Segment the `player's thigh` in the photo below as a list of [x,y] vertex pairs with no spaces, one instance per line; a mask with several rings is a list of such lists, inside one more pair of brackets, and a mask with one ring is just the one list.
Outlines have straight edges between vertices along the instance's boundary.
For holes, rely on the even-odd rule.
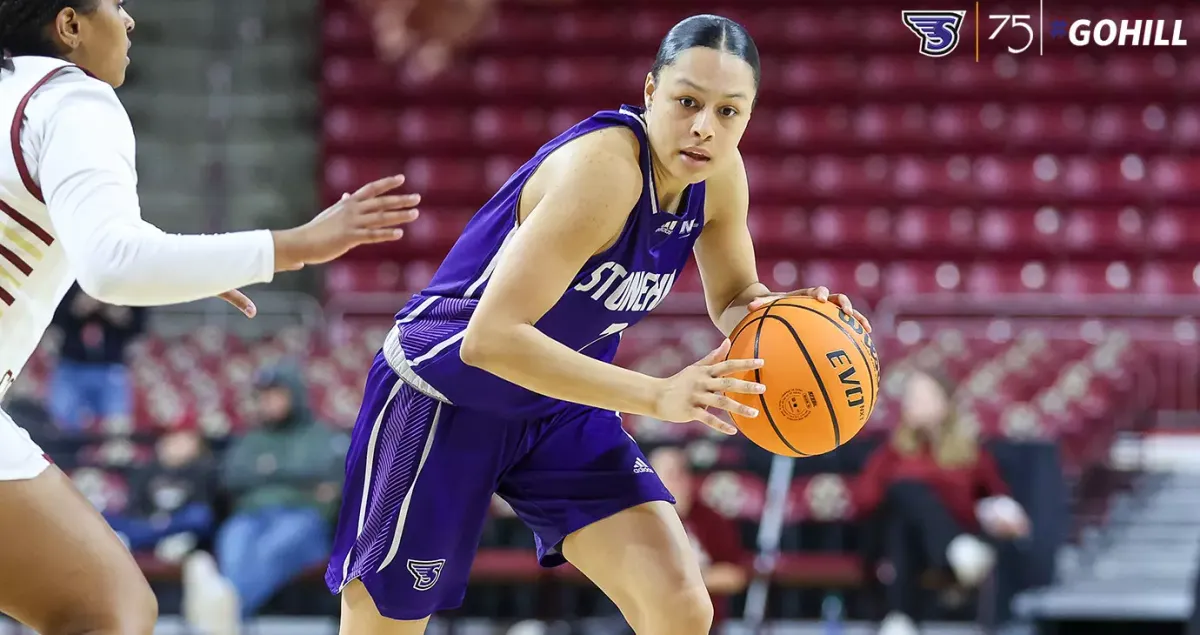
[[341,601],[342,606],[339,635],[421,635],[425,631],[429,618],[413,620],[396,620],[381,615],[369,593],[360,581],[356,580],[348,584],[342,592]]
[[[457,608],[462,602],[498,475],[507,463],[510,450],[503,425],[488,415],[466,411],[432,399],[406,385],[393,383],[380,400],[373,397],[356,424],[355,435],[372,439],[363,443],[352,443],[348,457],[347,482],[325,581],[332,592],[342,593],[352,585],[366,589],[379,615],[394,620],[421,620],[436,612]],[[369,395],[386,391],[374,389],[368,380]]]
[[638,633],[707,633],[712,621],[711,600],[704,584],[696,553],[673,506],[666,501],[652,501],[622,511],[593,523],[567,536],[562,547],[564,556],[611,598]]
[[86,632],[109,633],[124,635],[149,635],[157,619],[157,601],[133,558],[104,520],[58,468],[51,466],[33,479],[0,481],[0,611],[26,624],[43,635],[72,635]]
[[635,628],[647,633],[660,632],[658,623],[670,614],[678,627],[706,630],[712,611],[692,546],[672,505],[673,499],[636,444],[625,432],[616,413],[578,406],[536,428],[534,449],[511,469],[500,483],[500,493],[535,534],[542,564],[559,564],[564,556],[605,591]]
[[505,473],[499,484],[498,492],[535,534],[540,559],[543,565],[552,566],[564,562],[560,548],[566,536],[598,521],[630,508],[652,501],[675,502],[670,493],[650,467],[639,447],[622,428],[620,419],[614,412],[579,406],[564,410],[560,415],[529,426],[525,432],[530,450]]

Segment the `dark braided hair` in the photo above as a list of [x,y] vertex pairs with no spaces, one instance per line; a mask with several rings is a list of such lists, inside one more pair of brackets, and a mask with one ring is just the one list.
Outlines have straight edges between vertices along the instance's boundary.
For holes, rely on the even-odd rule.
[[80,13],[88,14],[96,9],[99,0],[0,0],[0,66],[11,69],[11,60],[12,56],[31,55],[56,57],[61,54],[51,39],[47,37],[46,28],[64,8],[73,8]]

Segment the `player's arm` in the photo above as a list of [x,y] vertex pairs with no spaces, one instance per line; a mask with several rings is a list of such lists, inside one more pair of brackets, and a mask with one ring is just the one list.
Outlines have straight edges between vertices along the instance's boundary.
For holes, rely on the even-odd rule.
[[733,165],[706,181],[706,223],[694,249],[697,265],[701,275],[708,313],[714,324],[726,335],[730,335],[737,325],[749,312],[777,298],[787,296],[806,296],[834,302],[853,315],[869,330],[869,323],[860,313],[854,310],[848,297],[841,294],[831,295],[828,289],[822,286],[781,293],[772,291],[759,281],[753,243],[748,223],[749,187],[744,164],[739,153]]
[[771,291],[759,281],[754,248],[748,224],[749,192],[745,168],[739,153],[733,166],[706,180],[705,226],[693,250],[703,285],[706,305],[709,316],[718,329],[728,336],[748,312],[748,306],[754,299],[770,295]]
[[[135,164],[135,142],[131,122],[111,88],[95,80],[68,76],[50,83],[38,98],[56,101],[31,110],[28,126],[36,136],[38,177],[55,231],[81,287],[92,297],[112,305],[145,306],[186,302],[213,296],[244,286],[271,281],[276,271],[299,269],[306,264],[322,262],[356,244],[398,238],[391,225],[412,220],[395,211],[404,197],[378,196],[400,184],[393,179],[343,201],[301,228],[273,232],[264,230],[210,235],[180,235],[166,233],[141,219]],[[370,223],[350,227],[349,215],[358,214],[353,222],[360,222],[368,206],[371,211]]]
[[720,362],[716,354],[666,380],[655,378],[588,357],[552,339],[534,326],[559,300],[587,261],[620,233],[641,192],[642,179],[633,138],[617,127],[584,137],[559,151],[567,154],[553,159],[549,189],[529,214],[502,255],[464,334],[460,354],[463,361],[544,396],[609,410],[646,415],[677,422],[697,420],[729,433],[733,429],[703,408],[712,406],[753,416],[758,414],[718,393],[722,390],[761,393],[761,387],[723,376],[734,370],[729,364],[753,361]]
[[575,351],[545,335],[533,325],[558,302],[586,261],[620,233],[640,195],[642,175],[617,127],[588,135],[559,151],[571,154],[557,158],[550,186],[519,229],[497,265],[466,330],[460,353],[463,361],[546,396],[615,411],[650,415],[657,399],[654,378],[600,361]]
[[127,116],[110,90],[96,82],[75,81],[72,86],[56,87],[55,93],[62,93],[58,106],[45,119],[38,160],[38,173],[56,235],[66,253],[81,287],[91,296],[108,303],[126,305],[149,305],[183,302],[211,296],[242,286],[270,281],[275,273],[273,241],[269,232],[263,231],[207,236],[170,236],[141,219],[134,159],[134,134]]

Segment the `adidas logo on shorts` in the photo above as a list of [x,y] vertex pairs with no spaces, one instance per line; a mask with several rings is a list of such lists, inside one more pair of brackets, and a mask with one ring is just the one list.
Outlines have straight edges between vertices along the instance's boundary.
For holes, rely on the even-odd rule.
[[653,470],[642,458],[638,457],[635,461],[633,469],[634,474],[653,473]]

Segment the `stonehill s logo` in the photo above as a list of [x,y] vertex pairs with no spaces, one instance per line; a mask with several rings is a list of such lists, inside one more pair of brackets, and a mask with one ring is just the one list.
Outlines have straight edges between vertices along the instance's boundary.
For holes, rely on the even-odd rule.
[[407,568],[414,578],[414,589],[421,591],[426,591],[432,589],[436,584],[445,565],[445,559],[431,560],[421,560],[409,559],[407,562]]
[[960,40],[959,31],[967,13],[962,10],[904,10],[902,14],[902,20],[909,29],[921,39],[920,53],[925,56],[937,58],[950,54],[957,46]]

